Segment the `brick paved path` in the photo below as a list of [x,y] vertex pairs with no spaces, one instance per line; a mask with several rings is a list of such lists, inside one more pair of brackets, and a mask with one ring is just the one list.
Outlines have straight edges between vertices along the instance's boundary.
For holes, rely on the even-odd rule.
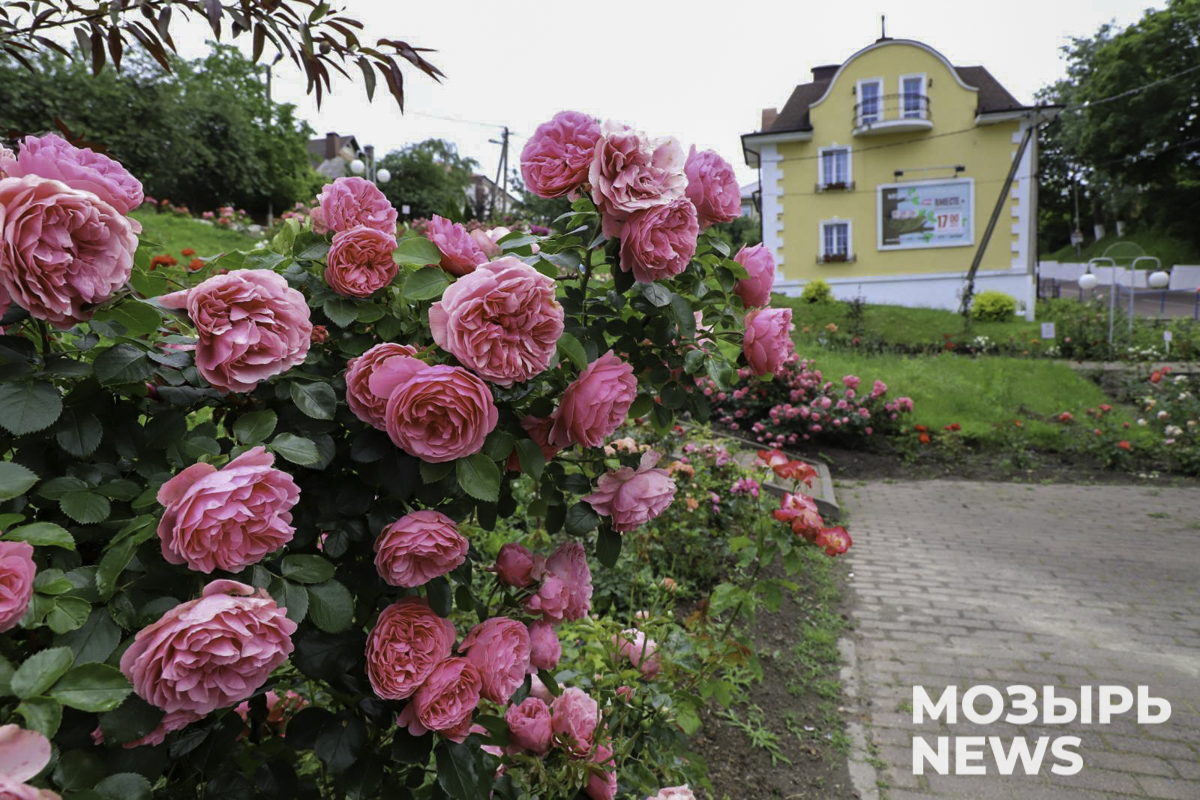
[[[854,596],[857,701],[867,740],[886,767],[878,775],[888,785],[877,796],[898,800],[928,798],[1073,800],[1138,797],[1200,799],[1200,489],[1016,484],[930,481],[838,486],[839,500],[849,510],[854,546],[848,559]],[[1107,726],[1073,724],[1052,729],[997,724],[984,728],[965,721],[912,724],[912,685],[968,687],[982,682],[995,686],[1052,684],[1078,700],[1080,685],[1149,685],[1151,695],[1171,700],[1173,715],[1166,724],[1140,726],[1126,714]],[[911,738],[918,731],[932,743],[937,735],[999,735],[1004,737],[1072,734],[1082,737],[1083,771],[1069,778],[1050,774],[1050,756],[1037,777],[1000,777],[989,754],[987,777],[912,775]],[[868,754],[857,753],[853,771],[863,797],[875,797]]]

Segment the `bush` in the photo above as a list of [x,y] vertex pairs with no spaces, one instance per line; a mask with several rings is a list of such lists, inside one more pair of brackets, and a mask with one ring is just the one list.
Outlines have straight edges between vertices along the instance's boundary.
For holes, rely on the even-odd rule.
[[1015,298],[997,290],[988,290],[975,295],[970,312],[974,318],[981,321],[1003,322],[1010,320],[1017,310],[1017,303]]
[[815,279],[806,283],[801,293],[800,297],[803,302],[815,304],[826,304],[835,302],[832,290],[829,284],[822,279]]

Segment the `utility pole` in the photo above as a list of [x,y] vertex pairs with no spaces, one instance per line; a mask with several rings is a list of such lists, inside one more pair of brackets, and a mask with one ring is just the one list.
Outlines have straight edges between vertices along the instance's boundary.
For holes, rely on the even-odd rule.
[[[509,140],[510,132],[508,127],[504,126],[501,140],[489,140],[490,143],[502,145],[500,160],[498,164],[496,179],[494,180],[489,207],[489,216],[495,219],[496,191],[503,191],[501,200],[502,208],[502,214],[507,212],[507,177]],[[500,189],[502,182],[504,188]]]

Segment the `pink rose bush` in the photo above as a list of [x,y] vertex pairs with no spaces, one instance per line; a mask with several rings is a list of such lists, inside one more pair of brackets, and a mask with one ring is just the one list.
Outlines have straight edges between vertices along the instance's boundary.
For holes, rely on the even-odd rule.
[[[32,176],[60,182],[73,189],[92,194],[122,215],[127,215],[142,204],[144,197],[142,184],[117,161],[90,149],[76,147],[54,133],[39,137],[27,136],[21,144],[19,155],[0,153],[0,177],[18,178]],[[137,233],[141,227],[131,220]]]
[[263,270],[238,270],[209,278],[194,288],[164,296],[159,301],[167,308],[185,309],[197,331],[196,364],[202,376],[217,389],[230,392],[250,392],[261,382],[282,373],[303,362],[311,344],[312,325],[307,304],[301,293],[289,287],[280,275]]
[[397,274],[398,267],[391,257],[396,247],[396,241],[393,234],[363,225],[335,233],[327,259],[325,278],[330,287],[338,294],[349,297],[367,298],[390,283]]
[[715,223],[729,222],[741,215],[741,192],[732,166],[713,150],[698,151],[692,146],[684,168],[688,180],[686,194],[696,209],[701,227],[706,228]]
[[638,282],[647,283],[672,277],[684,271],[696,250],[696,240],[699,230],[696,209],[690,200],[684,198],[636,212],[629,217],[625,225],[621,241],[621,269],[631,271]]
[[613,637],[613,644],[617,649],[619,655],[640,671],[645,678],[652,679],[658,674],[661,668],[661,662],[657,654],[658,644],[653,640],[648,638],[644,632],[635,628],[625,630]]
[[63,330],[91,318],[94,307],[109,300],[131,275],[137,239],[133,225],[122,213],[94,194],[34,174],[0,179],[0,289],[36,319],[44,320]]
[[498,421],[498,414],[490,390],[479,378],[459,367],[441,365],[422,368],[401,384],[390,394],[385,412],[385,424],[388,435],[397,446],[414,456],[434,463],[454,460],[478,452]]
[[498,555],[495,570],[500,581],[506,585],[521,588],[529,586],[541,579],[545,566],[545,558],[534,555],[527,547],[510,541],[502,546]]
[[157,528],[164,559],[172,564],[186,564],[191,569],[208,574],[218,569],[237,573],[287,544],[294,535],[291,510],[299,498],[299,489],[289,474],[273,467],[275,457],[259,446],[235,458],[219,470],[206,463],[192,465],[164,483],[156,498],[166,508]]
[[465,739],[471,726],[472,714],[479,702],[482,683],[482,678],[478,670],[469,660],[459,657],[445,659],[437,664],[400,715],[397,724],[407,727],[410,733],[418,736],[430,731],[436,731],[452,741],[460,742]]
[[601,135],[600,125],[592,118],[579,112],[565,111],[558,113],[549,121],[538,126],[521,152],[521,173],[526,186],[535,195],[545,198],[562,197],[578,189],[587,181],[597,143]]
[[687,180],[684,170],[686,158],[680,143],[674,138],[653,139],[622,124],[608,121],[603,123],[588,175],[594,203],[603,216],[604,229],[610,236],[619,234],[625,221],[635,212],[671,202],[685,196]]
[[530,696],[517,705],[510,706],[505,713],[505,720],[508,726],[512,743],[515,747],[543,756],[551,746],[552,731],[550,709],[544,701],[536,697]]
[[595,700],[582,690],[572,687],[564,690],[550,705],[552,734],[557,743],[577,758],[585,758],[591,750],[595,733],[599,723],[599,708]]
[[33,561],[34,548],[26,542],[0,541],[0,633],[14,628],[25,614],[33,595],[36,566]]
[[[416,349],[408,345],[392,343],[383,343],[374,346],[360,356],[350,359],[345,375],[347,404],[352,412],[362,421],[380,430],[386,430],[386,410],[391,388],[395,388],[393,383],[384,386],[388,393],[378,394],[371,390],[370,382],[377,367],[390,358],[406,358],[416,355]],[[425,365],[413,362],[418,369]]]
[[563,331],[564,311],[555,298],[555,282],[517,259],[509,257],[481,265],[446,289],[440,301],[434,303],[429,312],[430,330],[437,345],[452,354],[464,365],[483,378],[503,387],[527,380],[546,370],[556,351],[556,344]]
[[488,261],[488,257],[462,225],[450,221],[434,214],[425,231],[425,235],[438,249],[442,254],[440,265],[445,271],[454,276],[462,276],[472,272],[480,265]]
[[530,670],[552,670],[556,668],[562,656],[561,643],[552,623],[542,620],[530,622],[528,628],[531,649],[530,654]]
[[661,455],[650,450],[643,455],[638,468],[623,466],[616,470],[610,470],[598,480],[595,492],[583,498],[597,513],[611,518],[614,531],[632,531],[660,515],[673,501],[677,485],[664,469],[655,467]]
[[740,280],[736,284],[734,290],[742,300],[747,309],[769,305],[771,291],[775,277],[775,262],[770,250],[763,243],[750,247],[743,246],[734,257],[735,261],[744,267],[748,273],[748,277]]
[[347,231],[359,226],[371,228],[392,236],[396,235],[396,224],[398,216],[396,210],[374,183],[358,177],[341,177],[328,184],[318,196],[317,205],[311,212],[313,230],[318,233],[331,232],[335,234]]
[[531,614],[541,614],[544,620],[555,623],[565,620],[576,620],[585,617],[589,610],[593,590],[591,574],[583,547],[577,542],[565,542],[547,560],[539,589],[525,601],[526,609]]
[[756,375],[774,374],[783,364],[786,358],[791,355],[793,347],[791,336],[791,309],[778,309],[767,308],[753,310],[746,315],[746,329],[743,348],[747,362]]
[[564,448],[574,444],[596,447],[600,446],[605,438],[613,433],[625,418],[636,396],[637,386],[632,367],[615,356],[614,352],[610,351],[591,363],[565,391],[559,404],[551,416],[552,424],[548,437],[550,445]]
[[422,510],[410,513],[384,528],[375,542],[375,564],[380,577],[391,586],[416,587],[453,570],[465,561],[469,543],[459,532],[453,520],[437,511]]
[[530,664],[531,645],[529,631],[521,622],[504,617],[493,617],[474,627],[463,640],[459,649],[470,663],[475,665],[481,676],[481,695],[493,702],[504,705],[523,683]]
[[384,699],[399,700],[411,697],[431,674],[435,666],[450,656],[456,637],[453,624],[433,611],[424,598],[410,596],[401,599],[383,610],[368,638],[366,652],[367,673],[374,693]]
[[34,787],[25,782],[34,778],[46,768],[52,757],[51,742],[41,733],[23,729],[15,724],[0,725],[0,800],[59,800],[59,795],[51,791]]
[[120,668],[141,698],[164,711],[190,715],[194,721],[215,710],[236,705],[263,685],[272,671],[286,660],[294,648],[290,637],[297,627],[266,592],[234,581],[220,580],[207,584],[200,598],[175,606],[154,623],[142,629],[120,659]]

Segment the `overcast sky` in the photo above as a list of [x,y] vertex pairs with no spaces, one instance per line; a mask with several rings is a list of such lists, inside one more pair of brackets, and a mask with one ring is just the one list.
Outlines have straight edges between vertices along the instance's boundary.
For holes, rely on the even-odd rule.
[[[1060,48],[1073,36],[1091,35],[1104,22],[1131,23],[1148,7],[1163,7],[1161,0],[935,0],[903,4],[878,0],[739,0],[735,2],[640,0],[607,0],[601,3],[554,0],[508,0],[502,3],[455,0],[343,0],[350,14],[366,23],[369,35],[400,39],[439,51],[428,56],[447,76],[440,85],[414,69],[406,70],[407,114],[401,116],[382,86],[374,104],[368,104],[360,86],[342,80],[320,110],[305,96],[303,78],[285,61],[276,69],[275,97],[294,104],[320,135],[330,130],[352,135],[382,152],[434,136],[456,142],[461,152],[481,161],[481,171],[494,175],[500,147],[489,143],[506,123],[513,133],[510,163],[516,165],[527,135],[561,108],[624,121],[655,135],[675,135],[686,145],[715,149],[736,166],[744,183],[756,176],[741,160],[739,134],[756,129],[762,107],[781,107],[796,84],[809,81],[811,66],[840,62],[879,36],[881,12],[886,14],[888,36],[923,40],[958,65],[985,65],[1021,102],[1031,102],[1034,91],[1064,74]],[[434,115],[490,125],[432,119]]]

